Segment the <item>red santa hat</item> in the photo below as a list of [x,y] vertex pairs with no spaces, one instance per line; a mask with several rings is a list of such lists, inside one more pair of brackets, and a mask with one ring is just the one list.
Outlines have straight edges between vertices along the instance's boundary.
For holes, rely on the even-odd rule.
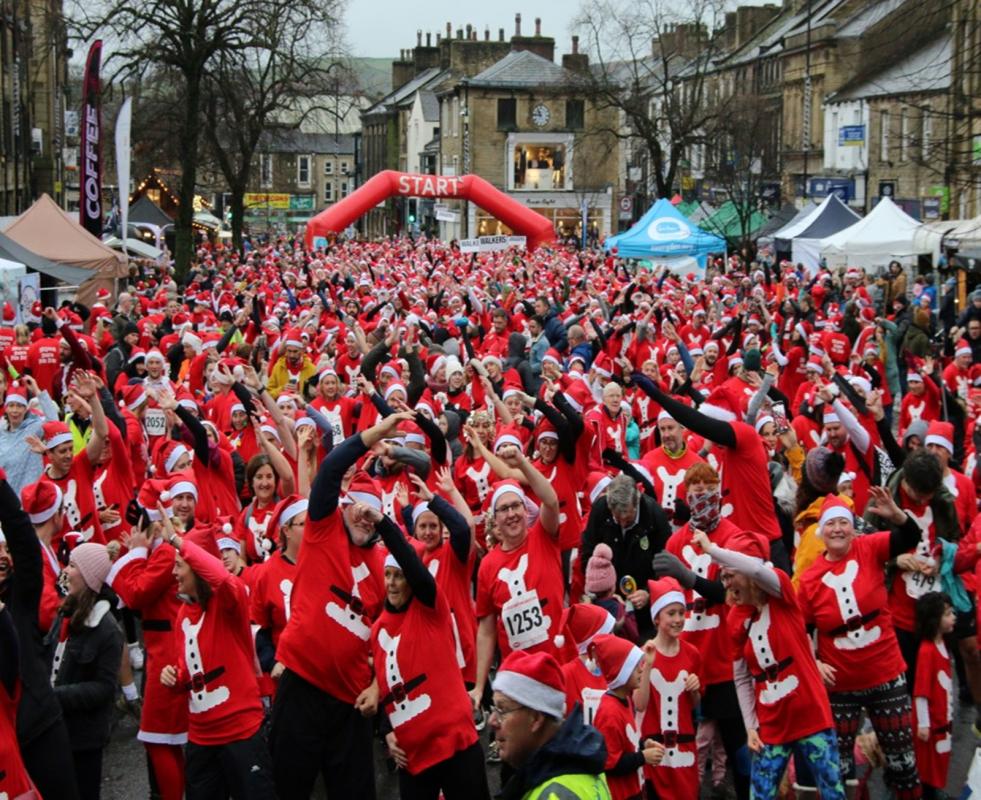
[[203,339],[191,331],[185,331],[181,337],[181,341],[183,345],[191,347],[195,353],[200,353],[203,345]]
[[758,558],[764,561],[768,560],[770,551],[768,539],[763,533],[752,531],[740,531],[731,535],[726,543],[726,548],[749,556]]
[[565,679],[559,664],[553,656],[540,652],[534,653],[518,650],[509,654],[501,664],[492,684],[493,690],[506,696],[521,705],[560,720],[564,718],[566,709]]
[[183,444],[174,440],[160,438],[154,446],[152,459],[156,475],[161,478],[173,471],[177,463],[184,454],[192,455],[190,450]]
[[284,338],[282,343],[284,348],[289,347],[304,348],[304,343],[302,339],[303,333],[299,328],[291,328],[284,334]]
[[195,544],[212,556],[217,559],[221,560],[221,554],[217,544],[216,527],[219,532],[222,526],[203,525],[205,526],[196,526],[183,536],[184,540]]
[[674,603],[685,605],[685,596],[679,582],[674,577],[666,576],[657,580],[648,580],[648,590],[650,597],[650,613],[652,621],[656,621],[657,614],[666,607]]
[[386,401],[397,391],[401,391],[407,400],[408,394],[406,388],[398,379],[391,381],[384,391],[384,398]]
[[[706,401],[699,406],[698,410],[703,414],[717,420],[728,422],[736,421],[738,412],[740,408],[738,398],[734,395],[735,389],[727,384],[722,384],[714,389],[709,395]],[[730,358],[730,364],[734,361]]]
[[912,382],[916,382],[923,383],[923,378],[921,374],[911,369],[907,374],[907,383]]
[[520,449],[523,447],[517,426],[512,423],[501,428],[495,439],[493,448],[495,452],[500,448],[504,446],[512,445]]
[[8,388],[4,400],[4,404],[17,403],[26,406],[28,405],[26,388],[20,383],[11,383]]
[[16,314],[13,307],[9,301],[3,304],[2,317],[3,322],[8,323],[14,322],[16,318]]
[[567,401],[572,408],[578,412],[582,412],[585,406],[590,403],[592,399],[589,387],[585,385],[582,381],[575,381],[569,385],[563,393]]
[[358,471],[352,479],[347,492],[342,499],[343,504],[363,503],[378,511],[382,511],[381,490],[376,481],[363,471]]
[[152,522],[161,520],[161,514],[157,508],[158,504],[163,504],[166,511],[169,507],[170,495],[167,489],[168,481],[164,479],[149,479],[144,481],[137,494],[137,502],[146,512],[148,517]]
[[233,536],[234,528],[230,517],[225,517],[215,523],[213,527],[217,547],[220,551],[227,550],[234,550],[237,554],[241,554],[242,550],[242,544],[238,539]]
[[972,348],[966,339],[959,339],[956,345],[955,358],[964,355],[973,356]]
[[823,375],[824,369],[822,362],[819,356],[813,354],[808,360],[805,367],[806,371],[815,371]]
[[122,391],[122,397],[120,401],[120,406],[135,412],[138,407],[149,400],[142,384],[132,384],[126,386]]
[[560,633],[553,638],[553,643],[561,650],[569,643],[576,646],[579,654],[585,654],[595,636],[612,633],[615,625],[615,618],[602,607],[594,604],[581,603],[571,605],[563,610],[559,628]]
[[537,507],[529,499],[526,495],[521,485],[515,480],[508,479],[499,481],[493,484],[492,491],[488,499],[487,507],[490,513],[495,513],[498,503],[503,496],[508,493],[512,493],[517,494],[519,498],[530,512],[533,508],[537,513]]
[[43,433],[42,437],[46,449],[50,450],[64,443],[73,441],[73,437],[69,427],[66,423],[56,420],[43,423],[42,429]]
[[549,347],[542,359],[543,362],[548,361],[553,363],[561,369],[563,366],[561,354],[556,349]]
[[631,642],[618,636],[610,634],[602,634],[595,637],[590,647],[590,651],[594,656],[607,683],[609,689],[613,690],[625,685],[644,656],[643,651]]
[[400,380],[401,376],[401,370],[398,361],[390,361],[379,369],[379,376],[388,376],[395,380]]
[[194,474],[189,470],[185,470],[168,476],[166,489],[165,493],[161,495],[161,500],[166,503],[181,494],[191,494],[197,500],[199,496]]
[[[841,497],[832,494],[828,494],[822,504],[821,509],[821,514],[819,518],[817,532],[820,536],[822,526],[833,519],[845,519],[854,523],[854,515],[851,508]],[[727,543],[727,546],[732,546]]]
[[40,525],[52,518],[62,508],[63,494],[59,486],[43,477],[40,481],[25,487],[21,490],[21,503],[23,510],[27,513],[32,524]]
[[593,361],[592,368],[594,371],[606,378],[612,378],[613,365],[612,361],[608,355],[604,352],[600,352]]
[[826,425],[836,423],[840,423],[840,418],[836,412],[831,407],[826,405],[823,414],[823,424]]
[[612,480],[609,475],[601,471],[593,471],[588,474],[586,484],[586,493],[589,499],[590,505],[595,505]]
[[97,300],[104,303],[110,300],[111,294],[108,290],[104,288],[99,288],[96,292],[96,296]]
[[954,452],[953,440],[954,436],[954,428],[952,423],[946,421],[934,420],[929,423],[926,437],[924,443],[926,445],[934,444],[945,448],[952,456]]
[[536,435],[536,443],[544,439],[553,439],[558,440],[559,436],[557,431],[551,423],[547,419],[543,418],[539,423]]

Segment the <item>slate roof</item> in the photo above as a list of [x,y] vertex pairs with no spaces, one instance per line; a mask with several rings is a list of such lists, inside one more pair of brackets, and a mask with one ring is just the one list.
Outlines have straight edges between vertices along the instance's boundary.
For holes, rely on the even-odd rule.
[[840,90],[829,98],[829,102],[839,102],[865,98],[914,93],[943,91],[949,88],[951,80],[951,67],[953,55],[953,36],[947,32],[905,57],[871,76],[862,76]]
[[273,129],[264,131],[260,139],[258,150],[265,153],[330,154],[352,155],[355,153],[354,134],[341,134],[335,138],[334,134],[308,133],[293,129]]
[[573,80],[573,75],[562,67],[530,51],[512,51],[506,56],[482,72],[466,81],[470,86],[502,88],[532,88],[545,85],[566,84]]
[[435,122],[439,120],[439,103],[436,94],[431,91],[424,91],[419,92],[420,102],[424,120],[428,122]]

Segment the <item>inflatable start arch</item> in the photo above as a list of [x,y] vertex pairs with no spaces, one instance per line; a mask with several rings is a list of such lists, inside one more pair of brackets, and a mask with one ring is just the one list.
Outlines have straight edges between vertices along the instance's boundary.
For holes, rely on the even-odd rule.
[[554,241],[555,233],[551,222],[499,190],[487,181],[475,175],[456,177],[403,173],[389,170],[378,173],[347,197],[334,204],[310,220],[306,228],[306,240],[308,247],[312,247],[314,237],[340,233],[349,225],[373,207],[393,196],[460,199],[470,200],[498,219],[518,234],[526,237],[528,250]]

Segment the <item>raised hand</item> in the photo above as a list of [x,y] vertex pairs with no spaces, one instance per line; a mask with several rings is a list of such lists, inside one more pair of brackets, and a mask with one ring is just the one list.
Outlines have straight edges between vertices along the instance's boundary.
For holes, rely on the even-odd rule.
[[415,492],[418,498],[425,502],[431,501],[434,497],[432,492],[424,481],[417,475],[413,473],[410,473],[410,478],[415,488]]

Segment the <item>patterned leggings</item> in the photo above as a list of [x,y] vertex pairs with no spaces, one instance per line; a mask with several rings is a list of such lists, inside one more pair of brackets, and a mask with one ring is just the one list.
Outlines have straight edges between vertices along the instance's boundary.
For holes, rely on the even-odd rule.
[[897,800],[915,800],[923,796],[917,770],[913,746],[912,708],[904,674],[895,679],[864,690],[829,693],[831,709],[836,726],[842,777],[847,777],[853,773],[855,739],[861,722],[863,709],[867,712],[885,758],[884,781],[895,794]]
[[828,729],[787,744],[771,745],[764,744],[762,750],[753,756],[751,783],[753,800],[772,800],[779,796],[780,783],[793,752],[806,759],[812,771],[814,782],[823,800],[844,800],[845,796],[839,770],[837,752],[838,746],[834,730]]

